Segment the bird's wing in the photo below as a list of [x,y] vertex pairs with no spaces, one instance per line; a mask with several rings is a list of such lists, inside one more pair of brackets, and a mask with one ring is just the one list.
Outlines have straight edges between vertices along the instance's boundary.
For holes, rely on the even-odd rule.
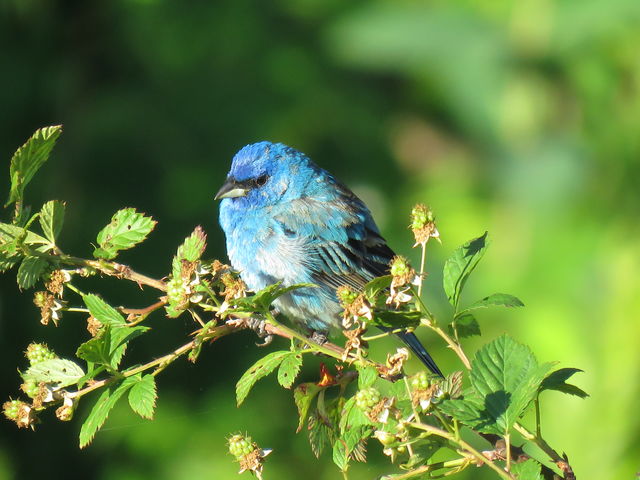
[[387,273],[389,262],[394,254],[380,234],[366,206],[348,189],[339,184],[334,186],[334,195],[330,198],[306,197],[292,201],[288,206],[287,213],[275,217],[286,234],[305,239],[306,265],[310,272],[311,280],[315,283],[333,290],[343,285],[359,290],[371,279]]

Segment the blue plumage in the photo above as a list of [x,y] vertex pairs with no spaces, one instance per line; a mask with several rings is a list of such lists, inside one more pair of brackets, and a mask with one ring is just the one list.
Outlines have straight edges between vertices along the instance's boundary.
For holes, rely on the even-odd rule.
[[[229,259],[249,288],[256,291],[279,281],[286,285],[301,283],[314,283],[320,288],[300,288],[278,298],[273,304],[287,317],[308,329],[324,332],[339,324],[342,310],[336,298],[336,288],[346,284],[359,291],[371,278],[388,273],[388,265],[394,254],[380,234],[366,206],[357,196],[325,170],[319,167],[301,152],[280,143],[262,142],[245,146],[235,156],[226,181],[215,197],[221,199],[220,223],[225,233]],[[399,335],[433,372],[442,374],[427,352],[411,332]]]

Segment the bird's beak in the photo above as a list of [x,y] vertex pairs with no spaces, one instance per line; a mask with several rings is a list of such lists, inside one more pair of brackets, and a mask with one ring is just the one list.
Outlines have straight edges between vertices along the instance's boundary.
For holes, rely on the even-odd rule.
[[228,177],[227,179],[215,196],[214,199],[217,200],[225,198],[231,198],[240,197],[246,195],[248,189],[239,183],[232,177]]

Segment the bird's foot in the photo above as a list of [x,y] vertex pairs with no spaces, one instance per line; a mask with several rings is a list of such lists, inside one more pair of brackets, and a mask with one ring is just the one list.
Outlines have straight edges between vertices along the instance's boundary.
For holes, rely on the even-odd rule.
[[327,343],[328,339],[327,333],[326,332],[318,331],[313,331],[309,337],[308,337],[311,341],[320,345]]
[[269,345],[273,340],[273,335],[268,333],[266,327],[267,323],[264,319],[251,317],[246,319],[245,320],[247,326],[254,331],[263,342],[261,343],[256,343],[257,346],[262,347]]

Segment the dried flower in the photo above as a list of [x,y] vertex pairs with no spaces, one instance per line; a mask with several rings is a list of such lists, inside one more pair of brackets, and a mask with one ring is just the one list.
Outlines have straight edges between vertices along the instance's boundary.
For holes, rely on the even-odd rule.
[[407,348],[402,347],[397,349],[396,353],[392,355],[387,355],[386,365],[388,369],[388,373],[387,374],[392,376],[397,375],[401,373],[405,362],[409,359],[409,352]]
[[48,279],[45,284],[48,291],[60,298],[62,297],[64,288],[64,283],[70,282],[71,278],[70,273],[66,270],[58,269],[51,272]]
[[56,327],[61,317],[58,312],[66,305],[66,302],[55,298],[53,294],[47,291],[39,291],[34,294],[34,304],[40,308],[41,316],[41,323],[47,326],[52,319]]
[[336,294],[344,310],[342,324],[344,328],[348,329],[355,325],[358,328],[364,327],[362,319],[372,320],[373,316],[373,312],[371,306],[363,294],[358,294],[349,287],[345,285],[338,288]]

